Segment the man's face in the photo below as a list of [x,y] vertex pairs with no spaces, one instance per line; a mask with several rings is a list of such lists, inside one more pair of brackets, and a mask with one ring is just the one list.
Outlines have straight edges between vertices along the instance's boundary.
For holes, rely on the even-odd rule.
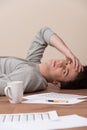
[[49,75],[51,79],[55,81],[55,80],[58,81],[64,81],[62,82],[72,81],[77,77],[78,73],[79,72],[76,72],[73,66],[72,62],[71,62],[67,60],[51,60],[47,62]]

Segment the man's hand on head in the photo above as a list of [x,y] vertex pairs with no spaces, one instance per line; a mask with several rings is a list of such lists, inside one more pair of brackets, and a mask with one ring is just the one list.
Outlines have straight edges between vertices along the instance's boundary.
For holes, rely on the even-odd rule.
[[83,66],[80,62],[78,58],[73,55],[72,58],[72,59],[68,57],[66,57],[66,60],[69,64],[72,63],[74,68],[75,68],[75,70],[79,72],[82,71],[83,71]]

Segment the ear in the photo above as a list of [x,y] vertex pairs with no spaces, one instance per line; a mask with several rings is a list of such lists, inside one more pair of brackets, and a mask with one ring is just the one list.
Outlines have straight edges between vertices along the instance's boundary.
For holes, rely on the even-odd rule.
[[58,88],[62,87],[61,86],[61,82],[57,81],[53,81],[53,84]]

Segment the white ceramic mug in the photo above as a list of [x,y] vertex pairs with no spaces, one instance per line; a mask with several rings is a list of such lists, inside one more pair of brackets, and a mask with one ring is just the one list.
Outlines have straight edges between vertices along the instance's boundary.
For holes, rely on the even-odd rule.
[[6,95],[9,99],[10,103],[21,103],[23,95],[24,86],[23,85],[23,81],[11,81],[13,82],[8,82],[6,87],[5,90],[4,90]]

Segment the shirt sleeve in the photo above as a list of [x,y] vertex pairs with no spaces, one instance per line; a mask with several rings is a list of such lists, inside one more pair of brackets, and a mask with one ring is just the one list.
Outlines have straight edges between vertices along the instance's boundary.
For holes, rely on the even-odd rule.
[[41,61],[42,56],[43,58],[43,54],[45,49],[48,45],[49,44],[50,46],[50,38],[54,33],[49,27],[45,27],[41,29],[40,30],[36,35],[32,42],[31,46],[28,51],[27,54],[26,60],[27,58],[27,60],[35,63],[40,63]]
[[4,89],[7,85],[7,82],[9,82],[9,79],[6,74],[1,74],[0,77],[0,96],[5,95],[4,93]]

